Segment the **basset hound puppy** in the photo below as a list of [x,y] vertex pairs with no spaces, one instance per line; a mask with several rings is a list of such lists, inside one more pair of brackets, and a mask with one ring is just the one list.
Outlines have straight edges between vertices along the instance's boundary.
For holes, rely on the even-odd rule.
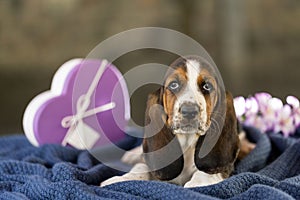
[[[195,56],[188,56],[179,58],[171,64],[165,76],[164,83],[158,90],[149,95],[145,117],[145,134],[142,146],[125,155],[123,161],[131,163],[138,162],[129,173],[122,176],[117,176],[103,182],[100,186],[103,186],[117,182],[129,180],[159,180],[180,185],[186,187],[203,186],[217,183],[230,176],[233,170],[235,161],[238,155],[240,145],[237,121],[233,104],[233,99],[230,93],[224,91],[214,69],[205,60]],[[139,159],[141,154],[143,159]]]

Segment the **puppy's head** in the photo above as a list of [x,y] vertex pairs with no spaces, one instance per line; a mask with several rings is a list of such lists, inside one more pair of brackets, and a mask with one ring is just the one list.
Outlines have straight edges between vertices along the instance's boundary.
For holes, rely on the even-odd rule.
[[189,57],[183,58],[181,57],[172,63],[169,70],[166,74],[163,89],[163,104],[164,110],[167,116],[167,126],[171,129],[174,134],[193,134],[204,135],[210,126],[211,124],[211,115],[216,105],[219,91],[217,79],[214,73],[207,63],[202,58],[202,60],[197,57]]

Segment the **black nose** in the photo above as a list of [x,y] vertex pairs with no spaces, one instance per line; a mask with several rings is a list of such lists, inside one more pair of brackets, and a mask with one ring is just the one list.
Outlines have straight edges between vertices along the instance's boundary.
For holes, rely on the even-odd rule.
[[199,112],[199,106],[196,104],[190,103],[186,103],[181,106],[180,111],[183,117],[187,119],[192,119],[196,117],[194,116],[197,116]]

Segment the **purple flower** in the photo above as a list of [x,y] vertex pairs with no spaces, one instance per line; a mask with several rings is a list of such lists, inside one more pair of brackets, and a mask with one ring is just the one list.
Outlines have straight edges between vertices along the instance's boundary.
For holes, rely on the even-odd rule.
[[291,134],[295,132],[295,127],[293,122],[293,118],[291,117],[292,113],[292,110],[290,106],[288,105],[286,105],[282,107],[281,112],[278,112],[278,116],[276,120],[276,121],[273,132],[282,132],[284,136],[288,137]]
[[297,109],[293,109],[293,117],[295,126],[297,129],[300,125],[300,108],[295,108]]
[[241,97],[238,97],[234,98],[234,106],[237,117],[239,118],[245,114],[246,108],[245,102],[245,98],[240,96]]
[[296,97],[292,96],[288,96],[286,99],[286,102],[294,108],[299,108],[299,101]]
[[262,116],[256,115],[247,115],[249,116],[245,119],[244,124],[248,126],[252,126],[262,131],[262,132],[266,132],[268,128],[268,127],[265,122]]
[[281,110],[283,106],[283,102],[278,98],[274,97],[270,99],[269,99],[267,107],[270,109],[274,110],[276,112]]
[[246,116],[250,115],[257,114],[259,110],[259,106],[257,101],[256,98],[252,97],[248,97],[250,98],[247,98],[245,102],[246,110]]
[[300,102],[296,97],[292,96],[288,96],[286,99],[287,104],[285,106],[279,98],[273,97],[270,94],[263,92],[254,95],[245,99],[244,97],[236,97],[234,100],[235,111],[240,122],[246,125],[253,126],[257,128],[263,132],[268,132],[270,131],[280,133],[287,137],[295,132],[296,128],[300,127]]
[[262,92],[260,93],[256,93],[255,96],[254,96],[257,101],[260,110],[263,109],[263,111],[268,104],[268,101],[273,97],[268,93]]
[[299,101],[296,97],[292,96],[288,96],[286,99],[286,101],[292,108],[292,113],[293,111],[292,115],[296,129],[297,128],[300,126],[300,105]]
[[281,100],[277,98],[274,97],[274,98],[269,99],[266,106],[263,107],[261,111],[262,114],[267,127],[267,131],[274,131],[274,126],[276,125],[276,121],[280,113],[283,106],[283,104]]

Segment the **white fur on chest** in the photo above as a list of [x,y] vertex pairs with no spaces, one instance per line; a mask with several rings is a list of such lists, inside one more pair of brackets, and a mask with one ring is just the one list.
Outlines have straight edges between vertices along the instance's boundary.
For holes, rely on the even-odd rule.
[[167,182],[174,183],[179,185],[183,185],[190,180],[192,176],[197,170],[196,165],[195,167],[194,157],[196,142],[198,141],[199,135],[195,134],[176,134],[176,136],[180,144],[183,154],[184,162],[184,166],[182,171],[179,176]]

